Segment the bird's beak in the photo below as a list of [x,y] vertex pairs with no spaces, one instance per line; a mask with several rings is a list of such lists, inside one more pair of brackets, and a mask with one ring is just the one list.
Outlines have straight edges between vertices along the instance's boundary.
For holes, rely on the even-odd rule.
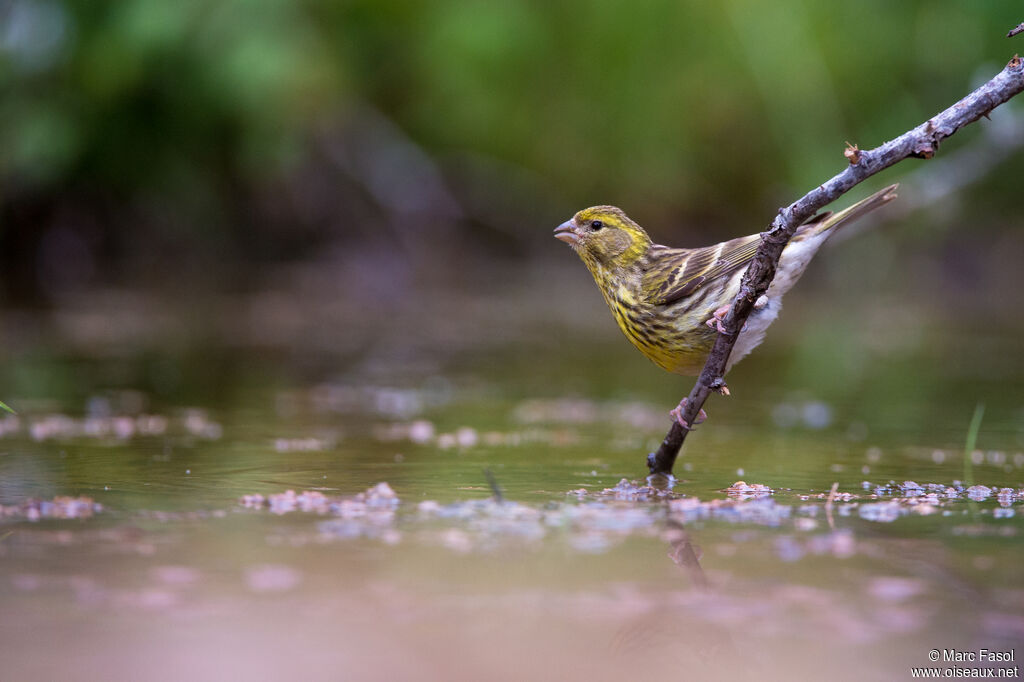
[[557,227],[554,231],[554,237],[570,245],[574,245],[578,242],[578,238],[573,220],[568,220]]

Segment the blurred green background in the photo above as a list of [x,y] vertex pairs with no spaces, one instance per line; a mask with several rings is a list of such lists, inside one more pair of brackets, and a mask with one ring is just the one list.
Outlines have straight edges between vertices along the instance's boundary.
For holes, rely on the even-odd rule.
[[[263,282],[262,264],[301,259],[384,259],[401,281],[452,269],[437,259],[456,254],[470,270],[483,258],[520,260],[554,248],[549,231],[577,208],[601,202],[621,205],[667,242],[704,243],[764,226],[776,209],[842,168],[845,140],[869,148],[916,125],[1001,68],[1019,46],[1002,36],[1021,19],[1019,3],[942,1],[829,3],[789,0],[771,2],[547,2],[222,0],[217,2],[6,0],[0,5],[0,294],[6,302],[44,302],[85,286],[158,285],[175,290],[194,282],[242,288]],[[1000,226],[1019,201],[1019,156],[965,193],[972,237]]]
[[[653,369],[621,340],[585,269],[550,232],[577,209],[602,202],[622,206],[663,243],[698,246],[764,228],[777,209],[843,168],[845,141],[868,149],[918,124],[997,73],[1024,41],[1003,36],[1022,19],[1019,2],[856,2],[544,2],[223,0],[219,2],[0,0],[0,346],[9,358],[0,368],[4,400],[63,396],[78,405],[98,389],[130,386],[173,401],[236,402],[223,391],[285,372],[284,384],[321,380],[343,366],[360,380],[384,374],[410,381],[475,365],[503,373],[506,391],[526,376],[523,393],[641,394],[668,403],[689,385]],[[887,182],[901,181],[900,200],[878,215],[882,222],[825,251],[790,297],[785,314],[761,353],[792,358],[793,367],[749,360],[770,384],[814,386],[832,400],[848,396],[869,369],[907,354],[964,378],[1005,376],[1007,359],[977,353],[979,333],[1019,339],[1024,235],[1019,207],[1024,119],[1019,102],[1011,102],[947,142],[933,161],[907,161],[854,191],[844,204]],[[945,392],[912,372],[890,381],[918,405]],[[566,367],[565,353],[592,361]],[[957,408],[969,415],[974,395]]]

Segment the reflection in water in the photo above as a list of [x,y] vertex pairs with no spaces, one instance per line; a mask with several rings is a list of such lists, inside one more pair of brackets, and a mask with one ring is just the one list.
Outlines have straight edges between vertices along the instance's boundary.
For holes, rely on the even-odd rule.
[[668,556],[681,569],[687,579],[691,593],[706,594],[704,599],[683,604],[663,604],[623,625],[612,639],[612,651],[618,656],[648,656],[655,652],[673,651],[672,661],[677,672],[686,671],[693,679],[699,679],[711,670],[721,669],[721,663],[734,653],[733,642],[728,627],[717,624],[712,613],[700,613],[705,609],[714,609],[714,593],[700,564],[700,548],[693,544],[690,532],[680,522],[668,519],[661,537],[668,541],[670,549]]
[[680,566],[688,576],[695,589],[702,590],[708,589],[708,582],[699,562],[700,556],[699,548],[693,545],[689,534],[682,524],[673,520],[668,520],[665,538],[669,541],[671,550],[668,555],[676,565]]

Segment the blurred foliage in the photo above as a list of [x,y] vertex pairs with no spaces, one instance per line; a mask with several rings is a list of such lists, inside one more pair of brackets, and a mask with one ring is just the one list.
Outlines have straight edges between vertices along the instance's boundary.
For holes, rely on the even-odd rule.
[[966,4],[949,0],[840,3],[652,0],[644,3],[522,0],[504,3],[391,0],[320,2],[293,0],[120,0],[0,0],[0,245],[8,294],[31,294],[37,285],[61,291],[99,280],[175,269],[167,263],[224,264],[255,259],[308,256],[325,243],[380,242],[382,250],[394,243],[412,259],[427,259],[440,236],[467,235],[499,240],[497,249],[546,232],[570,210],[597,202],[622,205],[646,222],[676,225],[713,221],[728,233],[841,169],[846,139],[868,148],[907,129],[966,93],[974,78],[998,71],[1015,49],[1002,35],[1021,20],[1018,3]]

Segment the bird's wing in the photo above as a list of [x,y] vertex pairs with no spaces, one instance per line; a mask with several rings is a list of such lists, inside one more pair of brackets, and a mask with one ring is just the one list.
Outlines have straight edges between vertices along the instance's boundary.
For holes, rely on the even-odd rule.
[[[759,234],[754,234],[706,247],[694,249],[681,249],[652,244],[648,252],[648,265],[642,278],[642,290],[648,303],[656,305],[666,305],[689,296],[707,284],[747,266],[754,256],[761,241]],[[794,237],[797,241],[806,232],[832,215],[831,210],[814,215],[799,227]]]
[[753,257],[760,243],[760,235],[754,234],[707,247],[695,249],[677,249],[654,245],[648,253],[649,263],[644,273],[641,286],[647,303],[665,305],[689,296],[705,285],[746,266]]

